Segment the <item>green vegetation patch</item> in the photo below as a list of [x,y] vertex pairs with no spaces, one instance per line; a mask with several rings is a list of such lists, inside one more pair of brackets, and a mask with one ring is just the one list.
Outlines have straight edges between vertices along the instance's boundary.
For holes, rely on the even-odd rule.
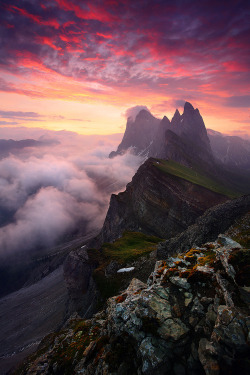
[[165,161],[167,160],[157,159],[153,164],[156,168],[165,173],[179,177],[195,184],[206,188],[217,193],[230,197],[230,198],[234,198],[240,195],[236,192],[229,189],[213,179],[198,172],[195,169],[189,168],[171,160]]
[[121,238],[117,239],[114,243],[104,243],[102,247],[103,253],[105,257],[120,262],[121,264],[133,261],[144,255],[149,253],[156,249],[156,245],[163,239],[153,236],[149,236],[139,232],[132,232],[126,231]]
[[95,262],[99,263],[100,266],[108,264],[111,261],[117,261],[121,266],[129,262],[131,262],[139,258],[144,255],[146,255],[155,250],[158,243],[162,241],[162,239],[154,236],[150,236],[139,232],[135,232],[125,231],[121,238],[117,239],[114,243],[104,243],[101,249],[89,249],[88,254],[91,260]]
[[113,243],[104,243],[100,250],[93,249],[89,249],[88,252],[90,259],[98,264],[97,268],[94,270],[93,275],[95,281],[98,289],[101,295],[100,306],[110,297],[118,294],[121,289],[126,287],[136,271],[137,270],[127,273],[114,273],[114,275],[106,277],[105,270],[111,261],[116,261],[121,268],[143,256],[149,255],[149,254],[156,249],[158,243],[162,241],[162,239],[154,236],[150,236],[139,232],[133,232],[125,231],[122,237],[118,239]]

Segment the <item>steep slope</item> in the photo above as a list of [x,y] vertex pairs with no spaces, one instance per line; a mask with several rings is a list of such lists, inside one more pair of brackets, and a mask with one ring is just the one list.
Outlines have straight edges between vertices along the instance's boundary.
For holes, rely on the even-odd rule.
[[230,227],[234,222],[236,217],[240,217],[249,211],[250,211],[250,194],[211,208],[205,212],[202,216],[198,218],[194,225],[191,226],[185,231],[175,237],[168,240],[162,243],[158,246],[157,255],[159,259],[163,259],[174,253],[187,250],[189,248],[194,244],[199,246],[206,241],[214,241],[220,233],[222,233]]
[[37,346],[44,336],[55,330],[63,322],[65,305],[67,298],[67,291],[63,276],[62,266],[61,266],[38,282],[30,286],[21,289],[1,299],[0,300],[0,371],[1,375],[6,373],[12,367],[17,364],[28,355],[36,350]]
[[120,237],[125,230],[138,231],[164,238],[169,238],[184,230],[190,225],[194,223],[195,219],[211,206],[224,202],[229,198],[230,193],[212,180],[208,179],[192,169],[184,167],[176,163],[170,161],[166,162],[156,159],[150,158],[141,166],[124,192],[111,196],[109,209],[101,232],[98,238],[96,247],[104,242],[109,242]]

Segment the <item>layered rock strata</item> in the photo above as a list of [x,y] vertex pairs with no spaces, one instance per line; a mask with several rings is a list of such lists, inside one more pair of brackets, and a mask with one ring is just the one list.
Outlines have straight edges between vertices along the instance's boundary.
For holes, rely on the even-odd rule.
[[162,172],[157,166],[157,159],[150,158],[141,166],[133,178],[131,183],[128,184],[125,191],[117,195],[113,194],[111,197],[109,209],[101,232],[97,240],[96,246],[100,245],[104,242],[110,242],[120,237],[125,230],[138,231],[164,238],[170,238],[185,230],[201,215],[210,207],[230,199],[226,196],[215,192],[197,184],[171,174]]

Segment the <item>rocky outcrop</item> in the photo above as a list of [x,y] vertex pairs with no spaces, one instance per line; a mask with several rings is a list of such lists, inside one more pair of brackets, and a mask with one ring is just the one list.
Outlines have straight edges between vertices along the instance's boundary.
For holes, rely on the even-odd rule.
[[211,375],[248,374],[249,368],[250,341],[249,308],[242,291],[249,296],[249,280],[243,281],[239,261],[244,257],[244,263],[249,265],[250,259],[249,250],[221,235],[217,241],[206,243],[200,248],[195,247],[175,258],[170,257],[164,261],[158,261],[146,284],[134,278],[127,289],[119,295],[108,300],[107,308],[86,322],[73,317],[62,331],[43,340],[37,353],[27,361],[17,373],[21,375],[53,374],[58,375],[70,374],[103,375],[120,374],[163,375],[174,374]]
[[170,238],[183,231],[190,225],[193,224],[197,217],[204,213],[208,208],[219,203],[227,201],[228,197],[210,190],[204,187],[169,173],[166,173],[157,167],[161,163],[155,159],[150,158],[141,166],[133,178],[132,182],[127,185],[126,191],[116,195],[112,194],[108,212],[101,232],[96,242],[95,246],[101,245],[104,242],[109,242],[120,237],[125,230],[138,231],[164,238]]
[[191,226],[180,234],[162,243],[158,246],[157,255],[159,259],[163,259],[174,253],[185,251],[193,245],[199,246],[206,241],[214,241],[220,233],[224,232],[234,223],[236,219],[241,217],[250,210],[250,194],[211,208],[198,218],[195,224]]

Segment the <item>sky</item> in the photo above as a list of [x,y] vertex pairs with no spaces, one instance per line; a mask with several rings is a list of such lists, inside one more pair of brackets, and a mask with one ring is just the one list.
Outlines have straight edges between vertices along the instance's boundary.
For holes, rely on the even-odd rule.
[[182,108],[185,101],[189,101],[200,110],[207,127],[224,133],[241,135],[250,134],[250,103],[249,80],[250,76],[249,29],[250,4],[248,0],[193,0],[132,0],[1,0],[0,5],[0,133],[5,126],[18,130],[19,127],[40,128],[56,131],[63,130],[76,132],[80,134],[102,134],[123,133],[126,124],[125,113],[128,108],[139,105],[147,106],[154,115],[160,118],[166,115],[171,119],[176,108]]

